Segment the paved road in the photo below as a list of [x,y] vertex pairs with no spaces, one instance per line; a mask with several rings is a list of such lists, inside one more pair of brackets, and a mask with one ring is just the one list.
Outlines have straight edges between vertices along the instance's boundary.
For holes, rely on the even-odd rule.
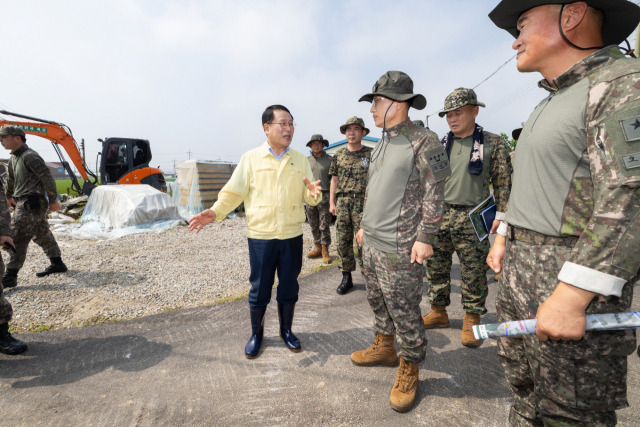
[[[65,330],[17,335],[28,343],[29,351],[22,356],[0,356],[0,425],[5,426],[134,426],[325,425],[388,426],[392,425],[461,426],[506,426],[510,396],[495,354],[495,341],[486,341],[477,350],[462,347],[459,338],[463,315],[459,300],[459,269],[453,272],[455,294],[451,310],[452,328],[428,331],[429,344],[427,359],[421,366],[419,392],[414,410],[401,415],[390,409],[388,400],[397,369],[384,367],[363,368],[352,365],[349,358],[350,352],[367,347],[373,340],[372,315],[366,301],[363,277],[354,274],[355,290],[343,297],[334,292],[342,274],[334,267],[302,279],[300,296],[293,328],[302,343],[303,351],[297,354],[290,353],[278,337],[278,323],[275,305],[269,307],[266,321],[265,348],[256,360],[243,358],[243,350],[250,331],[247,301],[241,300],[218,306],[176,311],[129,321]],[[618,412],[620,426],[636,426],[640,417],[640,357],[629,357],[629,400],[632,407]],[[495,321],[495,282],[490,282],[489,315],[483,318],[486,323]],[[640,289],[636,288],[635,311],[640,310]]]

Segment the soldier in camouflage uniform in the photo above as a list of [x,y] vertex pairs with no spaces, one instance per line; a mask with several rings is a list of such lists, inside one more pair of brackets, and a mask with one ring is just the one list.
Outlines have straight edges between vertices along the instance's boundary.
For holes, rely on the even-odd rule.
[[306,212],[308,221],[311,227],[314,239],[315,249],[307,254],[307,258],[316,258],[322,256],[324,263],[332,262],[329,253],[329,246],[331,243],[330,227],[332,218],[329,207],[329,194],[330,180],[329,169],[332,163],[332,156],[328,155],[324,150],[329,144],[328,140],[324,139],[321,134],[314,134],[306,145],[311,149],[312,153],[308,158],[314,176],[314,180],[319,180],[322,190],[323,197],[321,202],[315,206],[307,206]]
[[473,89],[457,88],[445,100],[445,108],[438,114],[445,117],[451,130],[442,140],[450,160],[452,175],[445,181],[445,205],[443,218],[438,235],[438,243],[434,248],[434,256],[427,261],[427,300],[431,306],[431,311],[422,318],[427,329],[449,327],[449,319],[445,308],[450,305],[452,256],[455,251],[458,255],[461,267],[461,297],[465,314],[461,336],[462,344],[468,347],[477,347],[481,342],[474,337],[472,326],[480,324],[480,315],[486,314],[485,302],[488,294],[486,258],[490,250],[489,238],[479,240],[468,213],[490,195],[492,186],[497,210],[496,219],[490,227],[490,233],[494,234],[500,222],[504,217],[511,186],[512,167],[508,149],[500,136],[486,131],[475,121],[480,107],[486,106],[479,102]]
[[509,418],[512,425],[616,425],[616,409],[628,406],[626,391],[627,356],[636,349],[635,330],[585,332],[585,314],[629,311],[640,268],[640,86],[640,61],[625,58],[618,46],[640,23],[640,7],[626,0],[576,2],[540,0],[503,0],[489,15],[493,22],[517,38],[512,47],[518,51],[517,66],[520,72],[539,72],[544,79],[538,84],[550,93],[536,108],[522,130],[514,159],[514,178],[505,221],[501,224],[487,261],[494,270],[500,270],[504,260],[496,304],[499,322],[537,317],[537,336],[499,339],[498,354],[514,397]]
[[[5,298],[2,285],[0,288],[0,353],[8,354],[12,355],[21,353],[27,350],[27,345],[23,342],[13,338],[9,332],[9,321],[11,320],[13,312],[12,307],[8,300]],[[11,231],[10,223],[11,219],[9,208],[5,194],[3,185],[0,185],[0,245],[15,245],[10,235]],[[0,255],[0,274],[4,273],[4,262]]]
[[9,205],[15,209],[11,224],[17,253],[10,253],[10,260],[2,280],[2,284],[4,288],[16,287],[17,283],[17,275],[25,260],[29,242],[33,239],[35,243],[40,245],[52,263],[43,271],[36,273],[39,278],[54,273],[66,272],[67,268],[61,258],[61,252],[47,222],[47,209],[56,212],[60,207],[57,197],[56,185],[50,171],[42,158],[25,144],[26,140],[24,131],[16,126],[4,125],[0,130],[0,140],[4,148],[12,151],[8,166],[7,197]]
[[[340,126],[340,132],[347,136],[348,146],[337,151],[334,157],[329,172],[331,176],[330,210],[332,214],[337,216],[336,225],[336,236],[338,243],[339,268],[342,272],[343,278],[336,291],[341,295],[346,294],[353,286],[351,272],[356,270],[356,263],[354,255],[354,235],[359,230],[364,204],[364,196],[366,191],[371,153],[372,149],[362,144],[362,138],[370,132],[365,126],[363,119],[354,116],[348,119],[346,123]],[[362,258],[359,252],[359,262],[362,270]]]
[[391,407],[398,412],[408,411],[413,406],[419,378],[419,363],[425,358],[427,341],[419,304],[421,299],[424,274],[423,262],[432,255],[443,210],[444,181],[450,173],[447,155],[436,134],[429,130],[416,126],[409,120],[408,111],[410,107],[424,109],[427,100],[421,94],[413,94],[413,82],[404,72],[390,71],[382,76],[374,86],[372,92],[361,97],[359,101],[370,101],[375,125],[383,129],[383,136],[372,153],[364,212],[357,240],[363,244],[363,271],[367,284],[367,297],[375,317],[375,342],[370,348],[352,353],[351,359],[354,364],[361,366],[385,365],[394,367],[398,362],[394,340],[396,334],[400,345],[400,364],[390,398]]

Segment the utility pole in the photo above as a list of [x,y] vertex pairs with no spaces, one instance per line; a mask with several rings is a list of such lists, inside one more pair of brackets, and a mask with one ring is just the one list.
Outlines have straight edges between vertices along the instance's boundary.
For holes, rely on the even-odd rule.
[[86,164],[85,155],[85,142],[83,137],[81,140],[81,142],[82,158],[83,162],[85,162]]

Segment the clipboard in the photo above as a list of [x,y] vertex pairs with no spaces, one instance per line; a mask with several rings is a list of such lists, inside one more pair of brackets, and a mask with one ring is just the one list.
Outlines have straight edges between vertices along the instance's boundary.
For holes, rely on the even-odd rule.
[[496,214],[496,207],[493,195],[490,195],[473,209],[468,214],[473,227],[480,242],[481,241],[488,237],[490,229]]

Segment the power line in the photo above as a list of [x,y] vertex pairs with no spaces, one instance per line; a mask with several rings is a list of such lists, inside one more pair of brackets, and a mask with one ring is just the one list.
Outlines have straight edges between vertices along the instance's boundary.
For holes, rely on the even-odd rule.
[[[483,80],[471,89],[475,89],[487,81],[496,74],[510,62],[516,57],[516,53],[501,65],[488,76]],[[432,113],[427,115],[427,122],[429,117],[442,111],[445,108],[442,108]]]

